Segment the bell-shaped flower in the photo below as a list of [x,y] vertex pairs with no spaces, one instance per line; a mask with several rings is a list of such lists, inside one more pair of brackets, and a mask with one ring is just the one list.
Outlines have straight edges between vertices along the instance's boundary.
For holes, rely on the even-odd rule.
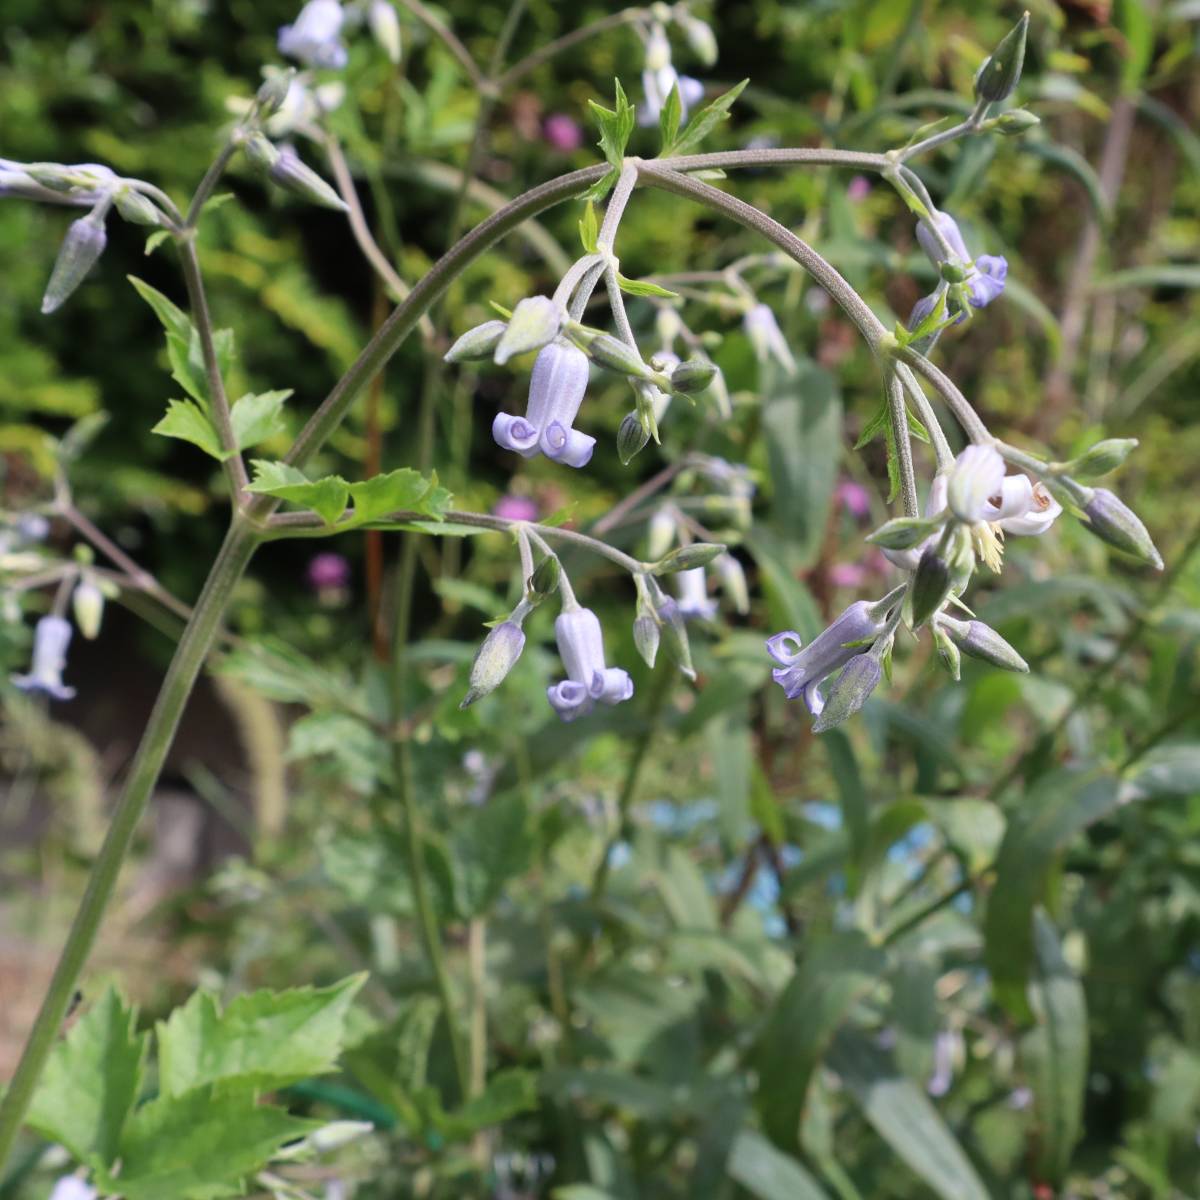
[[578,347],[556,340],[538,353],[532,372],[526,415],[522,417],[504,413],[498,414],[493,423],[493,437],[500,446],[530,458],[540,452],[553,460],[579,469],[588,463],[594,450],[595,439],[572,428],[588,383],[589,359]]
[[555,622],[556,641],[568,678],[547,688],[548,701],[563,721],[572,721],[591,712],[597,702],[613,705],[629,699],[633,693],[633,682],[624,669],[606,667],[601,626],[594,612],[581,606],[562,611]]
[[308,0],[293,24],[280,27],[278,35],[278,48],[280,53],[312,67],[341,70],[347,63],[347,50],[340,37],[345,16],[340,0]]
[[958,520],[968,525],[987,519],[993,498],[1002,492],[1005,475],[1004,461],[992,446],[973,444],[965,448],[958,456],[947,480],[947,506]]
[[744,318],[744,329],[751,343],[760,364],[764,365],[772,359],[788,374],[793,374],[796,369],[795,360],[771,308],[765,304],[759,303],[749,309]]
[[[969,266],[973,261],[975,270],[967,280],[971,305],[976,308],[984,308],[1004,292],[1008,267],[1007,261],[1003,256],[985,255],[972,259],[956,221],[948,213],[937,211],[932,215],[932,221],[953,253],[956,265]],[[945,256],[934,235],[923,220],[917,225],[917,237],[921,246],[935,267],[939,267]]]
[[886,604],[859,601],[849,607],[806,647],[796,631],[784,631],[767,639],[766,648],[769,655],[779,666],[772,672],[774,680],[780,684],[789,700],[801,698],[813,716],[819,716],[824,706],[824,699],[818,689],[822,681],[868,649],[870,642],[881,634],[886,626]]
[[716,616],[717,604],[708,594],[706,572],[702,566],[693,569],[676,572],[679,611],[686,618],[710,620]]
[[1025,475],[1009,475],[1004,478],[1000,492],[989,499],[984,519],[997,524],[1006,533],[1018,535],[1040,535],[1046,532],[1062,512],[1062,507],[1041,482],[1034,483]]
[[678,74],[672,63],[670,45],[662,25],[655,25],[646,43],[644,65],[642,74],[645,102],[638,109],[637,117],[639,125],[650,126],[656,124],[673,88],[678,86],[681,110],[681,122],[686,121],[689,109],[703,98],[704,86],[700,81]]
[[38,620],[35,630],[31,669],[27,675],[13,675],[12,682],[22,691],[47,695],[54,699],[66,701],[75,697],[75,689],[63,684],[62,675],[66,661],[66,654],[72,635],[72,626],[64,617],[49,615]]

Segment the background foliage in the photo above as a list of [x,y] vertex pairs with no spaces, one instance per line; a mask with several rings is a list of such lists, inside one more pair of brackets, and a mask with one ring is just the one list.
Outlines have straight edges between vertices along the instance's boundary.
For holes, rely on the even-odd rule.
[[[148,842],[85,990],[89,1014],[123,1012],[105,977],[161,1016],[203,984],[230,1000],[254,988],[320,984],[371,971],[342,1032],[340,1075],[314,1079],[333,1058],[259,1080],[292,1115],[265,1139],[304,1136],[300,1117],[369,1119],[381,1131],[300,1176],[314,1192],[337,1178],[356,1196],[762,1197],[1189,1196],[1200,1190],[1197,947],[1200,772],[1198,505],[1200,149],[1197,5],[1036,0],[1022,98],[1044,121],[1027,139],[976,139],[922,165],[934,195],[1012,265],[1007,297],[938,347],[944,367],[1012,439],[1066,457],[1106,435],[1142,439],[1120,483],[1159,542],[1169,572],[1152,580],[1064,520],[1044,539],[1013,542],[1003,582],[976,590],[973,606],[1031,661],[1025,678],[968,666],[954,685],[915,642],[897,654],[897,680],[850,728],[816,739],[768,682],[762,632],[793,626],[809,637],[855,596],[884,590],[861,534],[884,515],[882,444],[849,451],[878,404],[876,372],[846,326],[796,272],[768,267],[755,275],[803,364],[796,379],[760,374],[735,313],[696,304],[694,324],[725,334],[715,351],[736,402],[732,420],[675,401],[662,444],[623,469],[612,449],[625,385],[593,381],[585,413],[601,444],[587,473],[500,453],[486,434],[494,411],[520,402],[521,373],[446,371],[412,339],[318,465],[353,479],[402,465],[434,466],[461,508],[484,509],[515,492],[586,527],[657,470],[694,450],[750,463],[760,487],[741,554],[755,586],[754,611],[693,634],[698,686],[638,667],[634,702],[568,728],[545,705],[552,613],[532,616],[528,651],[500,693],[459,713],[473,647],[517,585],[510,545],[500,536],[422,541],[409,694],[418,796],[430,831],[425,849],[477,1072],[470,1097],[458,1094],[403,871],[383,700],[396,541],[352,533],[336,545],[353,563],[350,587],[317,594],[305,584],[312,546],[294,542],[262,553],[230,621],[243,641],[191,709]],[[45,498],[46,437],[99,410],[110,419],[72,473],[79,505],[179,596],[194,597],[223,530],[220,474],[187,444],[151,435],[169,394],[156,319],[122,277],[132,273],[179,299],[176,265],[121,226],[94,277],[52,321],[37,311],[66,215],[57,208],[0,204],[0,400],[6,510]],[[0,65],[0,151],[15,160],[100,161],[186,196],[212,157],[229,98],[250,95],[292,4],[7,0]],[[451,56],[406,14],[399,70],[360,38],[347,71],[351,99],[336,117],[381,240],[410,282],[498,199],[597,158],[591,132],[574,152],[548,144],[543,119],[609,97],[614,74],[637,91],[640,43],[620,28],[542,66],[494,108],[463,214],[455,200],[479,101]],[[821,144],[884,150],[970,94],[972,73],[1020,10],[940,0],[757,0],[712,14],[722,54],[705,79],[713,92],[752,79],[714,145]],[[10,1068],[173,633],[112,611],[101,642],[71,660],[80,699],[49,714],[6,696],[0,831],[0,1072]],[[236,390],[295,389],[289,421],[312,410],[387,308],[340,215],[297,204],[236,173],[200,242],[216,322],[237,332]],[[931,280],[906,215],[887,187],[854,188],[845,173],[738,172],[727,186],[813,241],[880,310],[904,316]],[[577,244],[578,206],[564,205],[473,267],[433,314],[440,343],[554,281]],[[651,191],[636,194],[618,248],[627,275],[718,269],[761,245],[698,209]],[[568,559],[577,592],[603,616],[611,658],[633,665],[631,590],[597,560]],[[609,9],[531,0],[511,60]],[[486,1],[442,10],[478,62],[487,63],[507,8]],[[51,1168],[32,1156],[6,1194],[45,1196]],[[676,486],[719,533],[725,518],[683,474]],[[846,479],[868,487],[872,513],[861,521],[844,502]],[[5,625],[3,656],[17,670],[27,653],[20,626]],[[1080,239],[1099,235],[1093,270],[1078,279]],[[162,1025],[146,1095],[165,1086]],[[644,544],[640,519],[612,535],[628,549]],[[415,418],[423,389],[434,397],[428,431]]]

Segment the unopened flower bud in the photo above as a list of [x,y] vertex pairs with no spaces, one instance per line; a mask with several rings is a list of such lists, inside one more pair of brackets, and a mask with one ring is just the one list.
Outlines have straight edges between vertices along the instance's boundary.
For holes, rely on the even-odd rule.
[[460,704],[460,708],[465,708],[492,691],[501,684],[519,658],[526,640],[520,625],[510,618],[492,629],[480,647],[471,668],[468,692]]
[[1039,118],[1033,113],[1026,109],[1016,109],[1001,114],[997,117],[986,121],[983,126],[984,129],[991,130],[1004,136],[1018,136],[1037,126],[1041,123]]
[[83,637],[89,640],[95,639],[100,631],[105,601],[104,594],[94,580],[85,576],[75,587],[72,597],[73,612],[76,624]]
[[635,647],[645,663],[653,669],[660,643],[661,633],[659,623],[649,611],[639,611],[633,625],[633,636]]
[[880,661],[874,653],[864,653],[853,658],[842,670],[830,686],[824,700],[824,706],[813,725],[813,733],[822,733],[843,723],[858,712],[881,681],[882,671]]
[[396,9],[390,0],[371,0],[367,12],[368,23],[373,36],[392,64],[400,64],[402,53],[401,29]]
[[444,362],[455,363],[484,360],[492,357],[506,329],[506,322],[496,319],[483,323],[463,333],[453,344],[444,356]]
[[265,121],[278,112],[286,100],[294,78],[294,70],[281,71],[277,70],[268,77],[259,88],[255,98],[259,116]]
[[710,67],[718,60],[718,44],[712,28],[705,22],[683,11],[676,11],[675,16],[676,23],[681,26],[689,46],[705,66]]
[[960,680],[961,662],[961,654],[958,647],[940,623],[933,624],[933,636],[940,663],[956,682]]
[[630,412],[622,419],[617,436],[617,452],[622,465],[627,465],[649,443],[650,435],[644,424],[636,412]]
[[647,559],[655,562],[666,554],[676,539],[678,528],[677,512],[672,505],[666,504],[657,509],[648,524]]
[[1105,439],[1095,444],[1078,457],[1066,465],[1066,471],[1072,476],[1083,479],[1092,479],[1099,478],[1119,468],[1138,444],[1137,439]]
[[561,573],[560,560],[555,556],[547,556],[541,561],[527,580],[525,590],[527,600],[534,604],[540,603],[558,590]]
[[1084,507],[1085,526],[1105,542],[1161,570],[1164,564],[1161,556],[1144,525],[1134,512],[1109,490],[1101,488],[1091,490],[1091,495]]
[[929,547],[923,553],[915,571],[911,591],[912,617],[913,628],[919,628],[931,616],[938,611],[949,595],[953,580],[950,565],[938,553],[934,547]]
[[155,227],[165,224],[163,214],[149,198],[132,188],[125,187],[114,193],[114,204],[119,214],[125,221],[139,225]]
[[104,251],[106,243],[106,233],[103,216],[96,210],[72,223],[60,248],[41,306],[42,314],[49,314],[57,310],[79,286]]
[[544,296],[535,296],[523,299],[518,303],[494,352],[494,362],[502,365],[514,356],[545,347],[559,336],[566,313],[549,298]]
[[606,333],[600,333],[590,340],[586,351],[596,363],[610,370],[629,376],[648,378],[652,373],[636,349],[620,339]]
[[937,530],[939,524],[938,520],[905,517],[890,520],[874,532],[867,536],[866,541],[883,549],[899,551],[914,548]]
[[725,553],[717,558],[715,564],[724,592],[737,613],[744,615],[749,612],[750,606],[749,589],[744,568],[739,560],[729,553]]
[[1014,90],[1019,80],[1023,66],[1030,15],[1026,12],[1012,30],[1004,37],[991,56],[983,65],[975,79],[975,93],[978,99],[996,102],[1006,99]]
[[726,552],[726,546],[718,543],[694,543],[689,545],[678,547],[654,564],[652,574],[659,576],[706,566],[714,561],[717,557]]
[[320,206],[343,212],[348,211],[348,206],[331,186],[318,174],[304,163],[296,152],[289,147],[283,147],[269,171],[271,180],[286,190]]
[[955,261],[943,260],[939,265],[939,271],[942,279],[951,284],[962,284],[973,274],[973,270],[967,264]]
[[241,148],[250,166],[257,172],[268,176],[280,158],[280,150],[266,137],[260,133],[255,133],[245,139],[241,144]]
[[62,164],[50,163],[33,163],[23,166],[24,173],[45,188],[64,193],[79,185],[79,179],[75,172]]
[[676,601],[667,595],[656,603],[656,614],[660,623],[662,642],[669,656],[682,673],[690,680],[694,680],[696,676],[691,657],[689,641],[685,621]]
[[684,394],[695,394],[703,391],[711,385],[717,373],[717,368],[712,362],[700,359],[691,359],[676,366],[672,372],[670,378],[672,390]]
[[980,621],[972,619],[966,622],[944,617],[937,623],[964,653],[1003,669],[1021,673],[1029,673],[1028,665],[1018,652],[992,628]]

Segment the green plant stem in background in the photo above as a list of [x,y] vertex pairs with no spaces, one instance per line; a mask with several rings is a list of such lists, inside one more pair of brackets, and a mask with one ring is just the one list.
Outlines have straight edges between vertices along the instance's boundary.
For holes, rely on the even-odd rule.
[[130,844],[155,786],[192,688],[216,637],[228,601],[259,543],[257,533],[242,517],[235,517],[171,662],[138,749],[48,989],[7,1092],[0,1101],[0,1168],[5,1164],[44,1065],[58,1035],[80,975],[95,942],[100,923],[112,897]]
[[630,760],[618,802],[618,818],[616,828],[604,846],[594,875],[590,893],[591,900],[595,903],[603,897],[611,868],[612,853],[617,844],[628,837],[630,830],[630,809],[642,768],[650,746],[657,732],[674,673],[672,665],[663,662],[655,674],[642,729]]

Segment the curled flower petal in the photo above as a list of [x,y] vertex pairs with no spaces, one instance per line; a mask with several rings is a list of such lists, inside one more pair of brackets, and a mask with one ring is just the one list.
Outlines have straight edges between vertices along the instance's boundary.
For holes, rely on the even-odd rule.
[[503,448],[515,451],[527,457],[531,457],[536,453],[539,439],[539,431],[524,418],[500,412],[495,418],[493,424],[493,439]]
[[999,521],[1000,528],[1007,534],[1037,536],[1045,533],[1063,511],[1061,505],[1040,482],[1032,487],[1030,503],[1023,513],[1007,517]]
[[[771,658],[782,666],[787,667],[793,663],[802,651],[803,645],[800,635],[795,631],[788,630],[775,634],[766,640],[766,649]],[[794,644],[795,650],[787,650],[788,644]]]
[[1005,475],[1004,463],[997,451],[990,446],[971,444],[959,454],[947,482],[947,505],[957,519],[970,525],[985,518],[991,497],[1001,492]]

